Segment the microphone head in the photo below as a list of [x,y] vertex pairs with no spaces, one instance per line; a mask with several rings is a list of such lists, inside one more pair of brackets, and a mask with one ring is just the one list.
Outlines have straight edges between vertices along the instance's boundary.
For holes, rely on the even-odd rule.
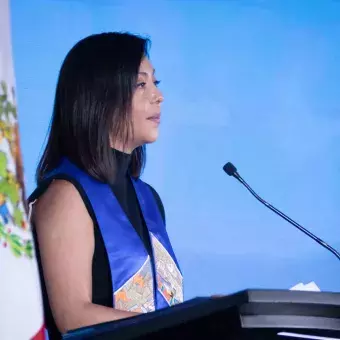
[[224,165],[223,170],[230,176],[237,176],[237,168],[230,162],[229,162]]

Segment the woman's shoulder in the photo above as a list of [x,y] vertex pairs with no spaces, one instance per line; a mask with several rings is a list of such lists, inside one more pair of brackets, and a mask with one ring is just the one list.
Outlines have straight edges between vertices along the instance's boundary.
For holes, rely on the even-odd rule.
[[52,181],[44,187],[39,187],[30,197],[29,201],[34,204],[34,216],[40,218],[64,218],[62,219],[76,217],[78,218],[76,219],[87,218],[87,212],[82,198],[76,187],[69,181],[61,179],[57,179]]
[[56,179],[51,181],[43,183],[37,187],[37,189],[33,192],[29,198],[29,202],[35,201],[52,203],[50,201],[55,201],[61,199],[61,200],[78,198],[80,196],[77,189],[75,187],[72,182],[62,179]]

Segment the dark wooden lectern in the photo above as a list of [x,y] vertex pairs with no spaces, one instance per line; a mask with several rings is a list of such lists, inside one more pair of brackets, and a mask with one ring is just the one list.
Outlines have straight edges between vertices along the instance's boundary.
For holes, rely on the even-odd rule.
[[66,334],[64,338],[68,340],[81,339],[117,340],[138,339],[229,339],[233,340],[254,339],[264,340],[271,339],[300,339],[322,339],[326,337],[333,339],[340,339],[340,293],[329,293],[294,291],[268,290],[245,290],[232,295],[219,298],[197,298],[176,306],[128,319],[90,326],[72,331]]

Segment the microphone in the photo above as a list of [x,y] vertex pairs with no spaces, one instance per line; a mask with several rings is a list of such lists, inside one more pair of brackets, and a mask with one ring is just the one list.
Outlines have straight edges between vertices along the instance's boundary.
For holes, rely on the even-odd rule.
[[277,214],[291,224],[315,241],[320,245],[329,251],[334,255],[340,260],[340,253],[335,249],[329,245],[324,241],[296,222],[279,210],[267,202],[258,195],[246,182],[239,174],[236,167],[231,163],[229,162],[224,165],[223,169],[228,175],[233,177],[237,179],[241,184],[245,186],[248,190],[254,197],[268,208]]

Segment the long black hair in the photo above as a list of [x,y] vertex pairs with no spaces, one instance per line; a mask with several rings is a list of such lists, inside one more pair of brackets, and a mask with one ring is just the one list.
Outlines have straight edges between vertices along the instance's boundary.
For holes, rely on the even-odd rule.
[[[53,114],[46,146],[37,168],[36,179],[38,185],[48,173],[57,167],[63,157],[67,157],[72,162],[100,181],[111,183],[114,179],[114,154],[110,146],[110,138],[114,142],[117,138],[126,144],[132,133],[131,114],[132,98],[138,74],[139,67],[143,57],[148,56],[149,40],[127,33],[118,33],[114,32],[92,35],[80,41],[70,50],[63,63],[60,71],[56,90]],[[139,177],[145,163],[145,146],[140,146],[132,152],[130,167],[131,176]]]

